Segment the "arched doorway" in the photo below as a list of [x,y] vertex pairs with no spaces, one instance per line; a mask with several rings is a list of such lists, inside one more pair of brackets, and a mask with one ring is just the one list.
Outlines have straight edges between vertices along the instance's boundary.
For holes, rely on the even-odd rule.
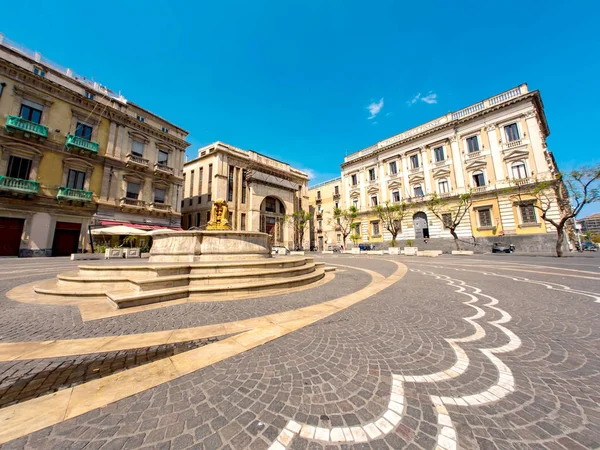
[[413,215],[413,221],[415,233],[415,238],[420,239],[429,238],[428,222],[426,214],[423,212],[419,212]]
[[273,243],[282,243],[284,240],[284,230],[285,206],[282,201],[275,197],[268,196],[262,201],[260,209],[260,231],[273,235]]

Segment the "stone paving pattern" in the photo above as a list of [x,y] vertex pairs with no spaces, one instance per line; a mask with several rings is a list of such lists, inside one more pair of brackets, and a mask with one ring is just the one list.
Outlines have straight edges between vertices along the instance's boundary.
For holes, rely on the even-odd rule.
[[[470,335],[474,329],[463,318],[473,316],[473,309],[464,303],[464,298],[442,282],[422,273],[428,271],[462,280],[499,300],[498,306],[513,316],[505,326],[521,338],[520,348],[498,356],[513,371],[516,391],[501,400],[481,406],[447,406],[461,448],[588,449],[600,448],[600,304],[589,298],[483,273],[520,276],[600,292],[598,280],[556,275],[557,271],[535,267],[541,265],[563,269],[592,271],[599,275],[600,257],[594,260],[575,258],[559,262],[550,258],[488,257],[484,259],[498,266],[515,262],[542,273],[522,273],[479,267],[477,262],[456,258],[400,258],[411,270],[400,282],[353,307],[245,353],[76,418],[10,442],[1,448],[170,449],[268,449],[289,420],[325,427],[360,425],[380,416],[389,401],[393,372],[408,376],[447,370],[455,363],[455,354],[445,340]],[[325,301],[356,290],[370,282],[365,272],[350,269],[337,274],[335,280],[320,288],[279,296],[221,304],[190,304],[82,324],[74,307],[45,307],[17,304],[2,298],[0,305],[10,318],[0,318],[0,333],[4,341],[40,339],[44,336],[77,337],[129,333],[192,326],[257,316]],[[475,394],[495,383],[499,372],[479,350],[506,344],[506,337],[487,322],[500,318],[499,311],[481,305],[487,320],[479,322],[487,334],[482,340],[461,344],[471,362],[462,376],[435,383],[404,383],[406,406],[400,425],[384,437],[361,444],[328,444],[296,437],[288,448],[297,449],[378,448],[434,449],[439,431],[436,412],[430,396],[457,396]],[[322,259],[328,263],[364,267],[388,276],[397,267],[384,258],[335,256]],[[7,288],[34,280],[9,280]],[[594,275],[563,271],[572,275]]]

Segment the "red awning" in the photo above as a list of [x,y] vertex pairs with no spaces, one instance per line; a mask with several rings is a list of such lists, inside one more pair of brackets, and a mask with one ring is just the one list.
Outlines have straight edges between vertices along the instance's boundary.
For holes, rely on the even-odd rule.
[[178,227],[171,227],[155,225],[139,224],[127,222],[119,221],[104,220],[100,220],[100,225],[105,226],[113,226],[122,225],[144,230],[149,230],[164,229],[178,231],[182,231],[182,228]]

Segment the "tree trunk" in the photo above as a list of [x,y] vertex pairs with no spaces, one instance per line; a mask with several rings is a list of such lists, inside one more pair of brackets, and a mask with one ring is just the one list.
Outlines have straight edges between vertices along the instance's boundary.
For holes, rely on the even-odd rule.
[[558,257],[562,257],[563,255],[564,232],[564,224],[562,224],[557,227],[557,233],[556,252],[556,256]]
[[454,241],[457,251],[461,251],[460,250],[459,240],[457,235],[454,229],[450,229],[450,232],[454,239]]
[[391,247],[396,247],[396,236],[398,235],[392,235]]

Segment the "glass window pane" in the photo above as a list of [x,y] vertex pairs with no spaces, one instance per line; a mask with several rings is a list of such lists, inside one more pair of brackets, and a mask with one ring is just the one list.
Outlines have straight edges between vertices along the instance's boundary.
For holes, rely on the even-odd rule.
[[168,152],[167,152],[160,150],[159,149],[158,156],[158,163],[160,164],[167,165],[168,161],[168,156],[169,156]]
[[155,188],[154,202],[157,203],[164,203],[165,201],[166,194],[166,190],[157,188],[156,190]]
[[127,185],[127,190],[126,197],[132,199],[138,199],[140,188],[140,184],[136,183],[128,182]]
[[138,156],[143,156],[144,148],[144,143],[139,141],[134,140],[132,144],[132,154]]

